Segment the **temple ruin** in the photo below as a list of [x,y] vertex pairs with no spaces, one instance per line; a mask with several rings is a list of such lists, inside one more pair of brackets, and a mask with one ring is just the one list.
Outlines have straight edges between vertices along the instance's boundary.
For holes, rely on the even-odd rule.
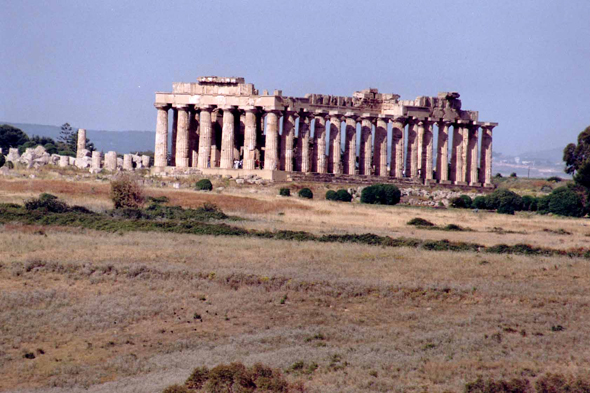
[[[155,100],[157,115],[154,168],[156,172],[190,171],[194,168],[202,173],[239,175],[255,173],[270,179],[285,179],[291,174],[330,174],[335,177],[343,177],[410,180],[424,184],[448,184],[492,187],[492,130],[498,123],[478,122],[478,111],[462,110],[458,92],[439,93],[436,97],[418,97],[413,100],[401,100],[399,95],[379,93],[377,89],[358,90],[351,97],[311,94],[301,97],[284,97],[281,90],[259,92],[252,84],[245,83],[244,77],[199,77],[197,83],[174,83],[172,92],[157,92]],[[434,151],[434,125],[437,129],[435,156]],[[169,128],[169,110],[173,124]]]

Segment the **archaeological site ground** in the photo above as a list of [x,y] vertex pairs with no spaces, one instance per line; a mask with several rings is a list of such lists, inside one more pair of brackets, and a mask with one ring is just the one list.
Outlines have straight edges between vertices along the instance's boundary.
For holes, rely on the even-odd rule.
[[[402,186],[402,203],[392,206],[359,204],[360,183],[345,185],[354,196],[352,203],[325,200],[326,193],[344,186],[325,182],[272,182],[258,178],[211,178],[213,191],[195,191],[194,185],[202,176],[167,177],[153,176],[145,169],[135,169],[147,201],[143,210],[113,210],[109,171],[93,174],[71,166],[28,168],[20,164],[0,179],[0,390],[19,392],[160,392],[174,384],[182,385],[194,368],[239,362],[249,367],[258,362],[280,371],[288,382],[308,392],[461,392],[476,379],[535,383],[549,373],[582,378],[589,368],[589,254],[587,246],[590,229],[587,220],[521,212],[511,216],[483,210],[443,208],[450,196],[468,193],[473,197],[489,190],[409,185]],[[509,179],[495,185],[522,194],[541,195],[561,185],[543,180]],[[43,211],[28,203],[43,193],[55,195],[61,203]],[[296,196],[303,187],[313,191],[313,200]],[[434,225],[408,225],[417,217]],[[279,196],[280,188],[288,188],[292,196]]]

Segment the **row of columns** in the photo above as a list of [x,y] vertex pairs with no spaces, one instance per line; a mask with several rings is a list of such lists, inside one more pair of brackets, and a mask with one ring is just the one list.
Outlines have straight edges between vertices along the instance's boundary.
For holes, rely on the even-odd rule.
[[[263,111],[255,107],[242,108],[205,106],[197,108],[186,105],[174,105],[171,164],[180,168],[194,167],[203,169],[214,166],[214,118],[223,110],[219,167],[223,169],[231,169],[236,159],[236,133],[243,124],[243,169],[255,169],[258,135],[262,135],[263,116],[266,120],[265,134],[264,169],[302,172],[369,175],[399,178],[406,177],[444,183],[479,185],[491,184],[492,125],[479,125],[469,121],[458,120],[454,122],[442,120],[364,115],[318,112],[314,113],[271,110]],[[158,110],[156,132],[155,167],[164,167],[168,165],[168,112],[170,105],[156,104]],[[433,126],[438,125],[437,162],[433,169]],[[389,169],[387,163],[387,145],[388,123],[391,123],[392,135],[391,160]],[[356,156],[357,148],[357,124],[360,120],[360,139],[358,169]],[[449,133],[453,127],[453,144],[449,161]],[[478,137],[480,126],[482,130],[481,152],[478,158]],[[295,138],[295,119],[299,117],[299,136]],[[341,133],[344,133],[345,147],[341,156]],[[314,138],[310,138],[311,122],[314,118]],[[329,141],[326,137],[326,123],[330,120]],[[283,132],[279,135],[279,120],[283,117]],[[373,144],[373,126],[375,131]]]

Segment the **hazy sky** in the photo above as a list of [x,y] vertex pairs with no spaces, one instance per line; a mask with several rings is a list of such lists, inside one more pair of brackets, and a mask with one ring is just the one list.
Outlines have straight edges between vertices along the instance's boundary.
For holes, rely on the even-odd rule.
[[381,92],[401,94],[403,100],[445,91],[459,91],[465,109],[479,110],[481,120],[501,123],[495,131],[494,150],[509,153],[566,146],[590,123],[590,1],[516,1],[390,1],[283,1],[277,0],[147,1],[99,0],[93,1],[52,1],[0,0],[0,46],[3,59],[0,68],[0,120],[18,122],[60,125],[65,122],[91,129],[126,130],[155,130],[156,111],[153,105],[155,91],[171,91],[172,81],[190,82],[203,75],[242,76],[260,90],[282,89],[285,95],[302,96],[307,93],[350,95],[355,91],[374,86]]

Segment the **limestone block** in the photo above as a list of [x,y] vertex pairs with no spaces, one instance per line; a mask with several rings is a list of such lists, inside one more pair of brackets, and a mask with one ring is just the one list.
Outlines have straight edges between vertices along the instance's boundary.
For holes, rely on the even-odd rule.
[[62,167],[67,167],[69,165],[70,161],[68,156],[59,156],[59,166]]
[[57,165],[60,159],[60,156],[57,154],[52,154],[50,155],[49,164],[53,165]]
[[92,159],[91,157],[83,156],[75,159],[76,163],[76,166],[81,169],[90,168],[92,164]]
[[41,156],[46,153],[46,149],[42,146],[40,145],[36,147],[35,146],[34,153],[35,155],[40,156]]
[[117,157],[116,161],[116,165],[119,169],[123,168],[124,160],[123,158]]
[[76,163],[76,158],[74,157],[68,157],[69,161],[69,165],[74,166]]
[[20,158],[20,154],[19,153],[18,148],[9,148],[9,152],[7,156],[6,155],[6,160],[11,162],[16,163],[18,162]]
[[35,163],[43,166],[49,164],[51,161],[51,156],[49,153],[45,152],[43,154],[37,155],[35,159],[34,160]]
[[89,154],[85,154],[84,150],[87,150],[85,149],[86,143],[86,130],[84,129],[78,129],[77,140],[77,153],[76,158],[81,158],[86,156]]
[[77,157],[91,157],[91,152],[89,150],[85,149],[81,149],[78,153]]
[[142,166],[145,168],[149,168],[150,166],[150,156],[146,155],[142,155],[141,158]]

